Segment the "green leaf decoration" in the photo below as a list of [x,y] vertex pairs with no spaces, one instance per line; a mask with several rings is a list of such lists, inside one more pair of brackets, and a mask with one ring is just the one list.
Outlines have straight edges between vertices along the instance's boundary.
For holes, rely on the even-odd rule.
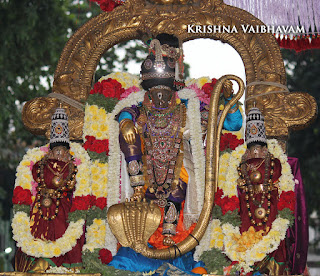
[[24,205],[14,204],[13,206],[13,210],[14,214],[18,212],[24,212],[29,215],[30,213],[30,206],[28,205]]
[[88,210],[87,217],[87,225],[91,225],[92,224],[94,219],[105,219],[106,217],[108,208],[106,207],[102,210],[98,207],[97,206],[93,206]]
[[104,95],[100,94],[91,94],[88,96],[87,103],[90,105],[96,105],[100,107],[100,108],[104,108],[108,114],[109,113],[112,112],[115,106],[119,101],[117,98],[106,98]]
[[124,270],[120,270],[113,267],[114,266],[109,266],[105,264],[102,264],[101,260],[99,258],[99,253],[100,249],[96,249],[92,252],[88,251],[90,250],[85,250],[82,255],[82,261],[85,268],[80,271],[81,273],[85,273],[89,274],[94,273],[99,273],[103,275],[101,276],[122,276],[127,275],[132,276],[141,275],[141,273],[137,272],[133,272]]
[[291,227],[293,225],[295,217],[294,216],[293,212],[288,208],[284,208],[283,210],[279,211],[278,210],[278,214],[277,217],[281,217],[281,218],[289,220],[289,227]]
[[71,221],[75,222],[81,219],[82,219],[86,220],[87,212],[89,211],[85,210],[77,210],[73,212],[69,212],[68,217],[68,222],[73,222]]
[[227,259],[227,257],[223,254],[221,250],[214,248],[212,248],[212,249],[208,251],[204,251],[200,257],[200,260],[203,261],[208,272],[214,274],[219,275],[223,275],[223,267],[228,267],[231,263],[231,261]]
[[87,152],[88,154],[92,161],[93,160],[99,160],[100,163],[108,163],[108,155],[107,157],[106,152],[98,153],[97,153],[93,151],[87,150]]
[[221,207],[217,205],[214,206],[212,216],[215,219],[219,219],[221,222],[221,224],[228,223],[236,227],[241,225],[241,221],[238,211],[239,213],[238,209],[235,209],[235,210],[231,212],[231,211],[226,212],[225,215],[222,214]]

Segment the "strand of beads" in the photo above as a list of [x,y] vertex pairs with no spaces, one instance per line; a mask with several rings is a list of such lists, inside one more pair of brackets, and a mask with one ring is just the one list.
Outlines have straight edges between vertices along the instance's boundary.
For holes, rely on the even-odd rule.
[[[246,168],[239,166],[238,169],[238,173],[245,187],[245,192],[246,206],[248,210],[248,215],[252,224],[254,225],[261,226],[266,224],[268,220],[270,213],[271,203],[271,199],[272,181],[274,170],[274,157],[269,152],[264,160],[265,162],[265,168],[264,181],[262,189],[262,193],[260,202],[257,202],[254,195],[254,187],[251,181],[251,177],[249,176]],[[254,217],[263,221],[257,223],[252,214],[250,206],[250,202],[257,206],[254,212]],[[267,192],[267,211],[263,206],[265,200]]]
[[[73,190],[76,182],[75,178],[78,171],[77,166],[73,162],[75,158],[72,158],[68,165],[69,165],[69,171],[68,175],[57,189],[57,190],[52,189],[48,189],[44,179],[44,168],[47,164],[47,159],[46,157],[41,160],[37,169],[37,178],[36,180],[38,184],[37,188],[36,205],[39,210],[39,215],[43,219],[49,221],[54,220],[57,216],[59,212],[60,200],[62,198],[63,194],[66,190]],[[52,198],[56,198],[56,206],[55,210],[54,215],[49,216],[48,214],[44,216],[41,206],[42,206],[48,209],[53,204]]]

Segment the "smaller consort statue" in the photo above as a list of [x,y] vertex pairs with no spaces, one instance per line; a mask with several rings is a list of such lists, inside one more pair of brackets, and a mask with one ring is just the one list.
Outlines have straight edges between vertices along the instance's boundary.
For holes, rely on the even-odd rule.
[[[35,199],[30,210],[30,225],[31,235],[35,238],[44,241],[56,241],[64,235],[69,225],[68,218],[72,203],[72,198],[76,183],[76,177],[78,169],[70,152],[68,121],[67,115],[63,108],[57,108],[52,117],[50,144],[49,149],[42,159],[33,165],[32,170],[33,182],[36,183],[36,190]],[[81,267],[81,253],[84,242],[84,235],[82,234],[72,249],[64,254],[50,258],[35,258],[26,254],[19,248],[16,254],[16,271],[39,272],[45,272],[49,267],[64,266],[69,268],[74,267]],[[35,256],[41,254],[41,249],[34,247]],[[53,255],[60,255],[57,253],[53,252]]]
[[[281,165],[280,160],[276,158],[270,153],[268,149],[263,115],[258,108],[254,107],[248,113],[246,125],[246,139],[247,149],[242,158],[242,162],[238,168],[239,175],[240,177],[238,181],[240,208],[240,215],[242,223],[240,229],[241,233],[248,231],[253,228],[256,233],[261,233],[262,237],[268,234],[272,227],[272,224],[277,217],[278,213],[278,204],[279,196],[278,185],[281,174]],[[285,240],[282,240],[276,250],[269,254],[261,261],[255,264],[254,270],[271,275],[286,275],[290,274],[287,259],[287,252]]]

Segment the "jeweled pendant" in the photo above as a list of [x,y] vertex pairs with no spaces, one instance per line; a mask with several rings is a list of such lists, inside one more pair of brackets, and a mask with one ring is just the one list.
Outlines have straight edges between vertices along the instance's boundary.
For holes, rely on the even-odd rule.
[[250,177],[251,182],[256,183],[260,181],[262,176],[260,172],[258,171],[255,171],[251,172],[249,177]]
[[167,204],[167,200],[163,198],[161,198],[157,200],[157,204],[160,208],[164,208]]
[[52,204],[52,199],[47,197],[46,197],[41,201],[41,205],[46,208],[49,208]]
[[62,176],[54,176],[52,180],[52,184],[57,187],[61,186],[63,182],[63,180]]
[[256,209],[254,213],[256,218],[261,219],[265,218],[266,214],[266,210],[262,207],[260,207]]

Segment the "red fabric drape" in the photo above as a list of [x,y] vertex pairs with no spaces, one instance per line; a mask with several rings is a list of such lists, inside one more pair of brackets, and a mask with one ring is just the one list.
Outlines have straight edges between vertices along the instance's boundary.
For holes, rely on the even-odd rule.
[[296,51],[296,52],[300,52],[305,50],[314,49],[320,49],[320,37],[318,36],[313,35],[310,41],[309,36],[305,36],[299,37],[292,39],[288,37],[280,38],[276,38],[278,43],[281,48],[288,49],[292,49]]

